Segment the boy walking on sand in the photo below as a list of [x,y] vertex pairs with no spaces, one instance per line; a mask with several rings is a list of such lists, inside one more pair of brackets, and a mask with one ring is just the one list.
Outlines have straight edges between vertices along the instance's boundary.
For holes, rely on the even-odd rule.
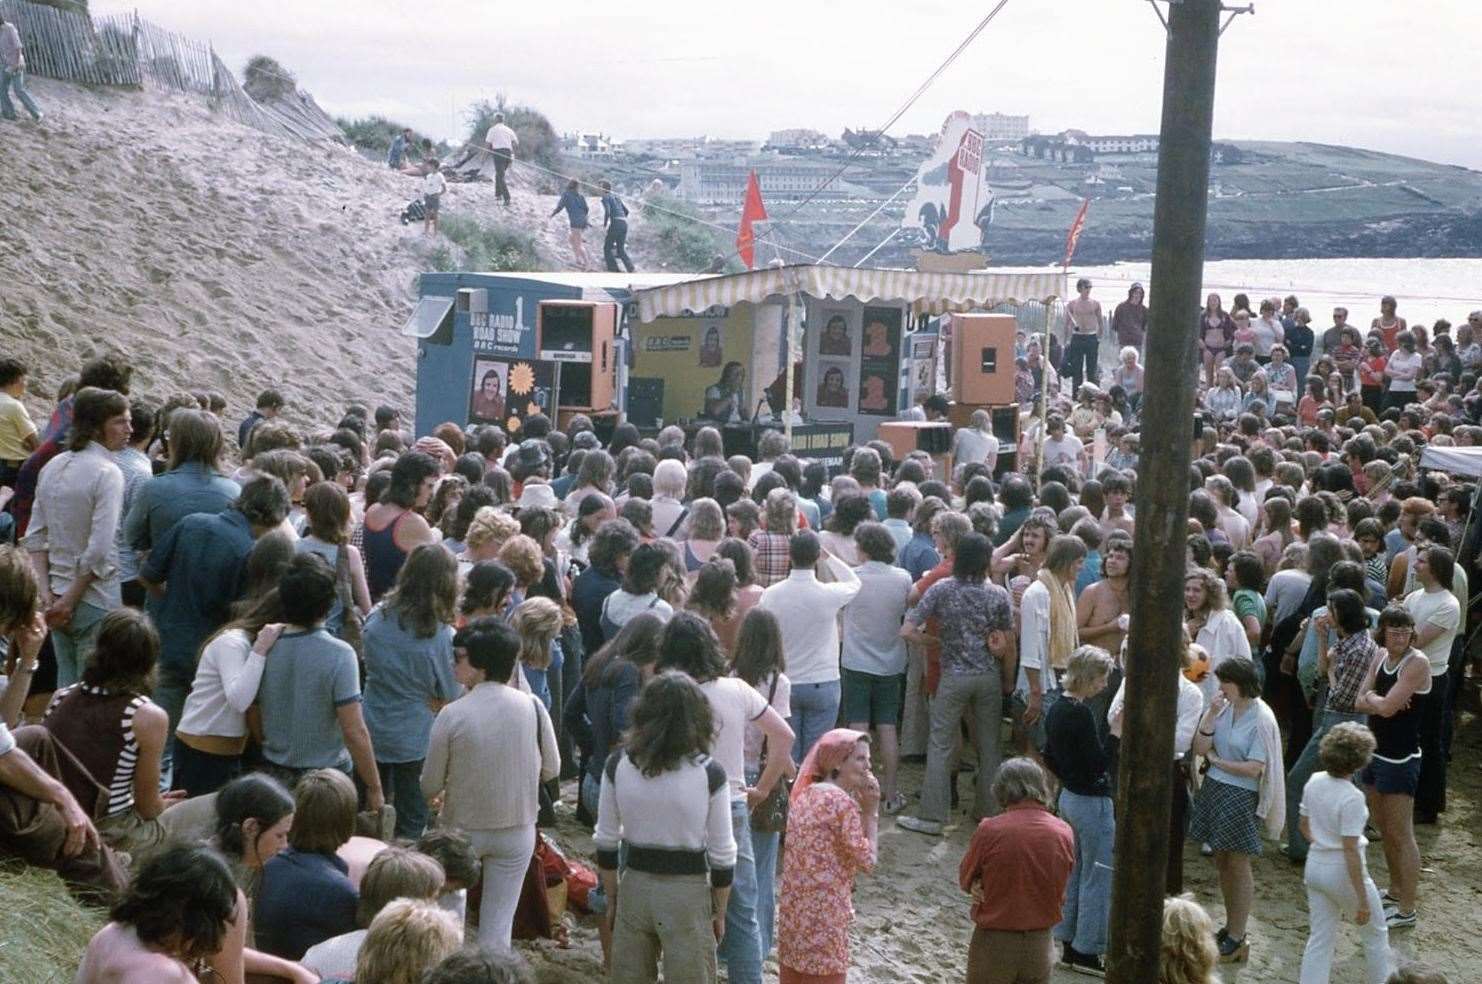
[[18,118],[9,94],[12,88],[20,101],[37,123],[44,118],[25,86],[25,62],[23,45],[15,25],[0,16],[0,115],[9,121]]
[[441,196],[446,191],[447,182],[441,171],[439,159],[433,157],[427,163],[429,170],[423,179],[423,203],[425,211],[424,234],[431,235],[437,232]]

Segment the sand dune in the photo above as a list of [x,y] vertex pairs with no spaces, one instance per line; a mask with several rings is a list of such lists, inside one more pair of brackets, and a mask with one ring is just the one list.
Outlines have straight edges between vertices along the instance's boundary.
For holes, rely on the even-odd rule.
[[[303,426],[332,426],[347,401],[387,402],[409,409],[413,398],[415,346],[397,333],[415,298],[416,275],[424,270],[431,241],[396,219],[403,205],[418,194],[417,183],[342,148],[314,147],[263,134],[214,116],[198,99],[154,93],[90,90],[36,78],[30,83],[47,116],[42,124],[0,122],[0,200],[6,213],[0,229],[0,350],[32,365],[33,413],[48,413],[55,388],[93,352],[113,348],[127,353],[136,365],[136,392],[156,401],[183,389],[215,389],[227,396],[231,423],[247,413],[258,390],[274,384],[289,398],[288,419]],[[555,197],[539,195],[527,174],[514,175],[515,208],[496,211],[492,185],[454,185],[445,199],[445,210],[499,218],[536,231],[542,259],[559,270],[569,263],[563,218],[549,219]]]

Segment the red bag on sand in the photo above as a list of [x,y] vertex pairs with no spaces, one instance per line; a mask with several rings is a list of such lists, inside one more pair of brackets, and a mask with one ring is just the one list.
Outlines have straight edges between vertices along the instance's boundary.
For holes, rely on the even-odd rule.
[[[547,888],[551,896],[553,917],[557,917],[567,904],[584,913],[589,912],[587,902],[588,896],[598,883],[596,873],[589,868],[564,856],[559,848],[542,836],[535,852],[542,862]],[[558,899],[564,888],[564,899]]]

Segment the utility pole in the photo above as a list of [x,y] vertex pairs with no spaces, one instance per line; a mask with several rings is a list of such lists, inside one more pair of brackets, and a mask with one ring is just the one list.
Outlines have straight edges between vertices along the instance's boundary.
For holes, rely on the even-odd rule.
[[1186,529],[1194,399],[1195,334],[1205,243],[1217,51],[1222,7],[1220,0],[1170,0],[1151,276],[1152,292],[1135,533],[1130,629],[1118,792],[1119,801],[1106,979],[1114,984],[1147,984],[1158,979],[1172,789],[1172,751],[1177,703],[1183,584],[1186,564]]

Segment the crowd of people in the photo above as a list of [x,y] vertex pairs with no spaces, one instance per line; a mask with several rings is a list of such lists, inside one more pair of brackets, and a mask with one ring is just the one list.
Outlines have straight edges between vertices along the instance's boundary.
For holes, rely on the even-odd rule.
[[[793,454],[780,434],[767,436],[756,459],[725,455],[719,430],[617,426],[606,439],[580,414],[559,428],[537,414],[516,434],[447,422],[413,439],[394,408],[351,405],[333,427],[290,425],[281,393],[264,391],[228,446],[217,394],[139,398],[132,367],[113,355],[84,364],[39,429],[26,411],[27,366],[0,359],[0,483],[11,546],[0,546],[0,630],[7,651],[0,705],[0,852],[56,871],[79,896],[111,907],[83,960],[78,981],[268,977],[376,982],[528,980],[512,948],[533,864],[558,807],[592,829],[599,936],[610,981],[759,981],[773,956],[784,984],[842,983],[849,971],[853,884],[879,863],[881,822],[930,838],[964,820],[976,825],[961,867],[969,982],[1048,981],[1054,967],[1104,974],[1118,817],[1117,777],[1137,495],[1139,390],[1094,390],[1098,362],[1082,340],[1080,402],[1063,401],[1032,342],[1020,362],[1053,412],[1007,471],[986,413],[959,432],[948,462],[872,440],[846,449],[840,470]],[[1312,923],[1300,980],[1327,982],[1342,921],[1358,924],[1370,982],[1441,980],[1395,966],[1388,934],[1417,925],[1423,897],[1414,825],[1439,822],[1466,658],[1471,487],[1416,465],[1423,446],[1477,444],[1479,347],[1438,327],[1423,359],[1409,389],[1385,390],[1377,413],[1319,377],[1327,346],[1312,357],[1315,410],[1249,403],[1233,418],[1210,413],[1194,442],[1176,737],[1162,981],[1209,984],[1217,964],[1249,956],[1251,913],[1263,894],[1250,863],[1273,843],[1303,864]],[[1222,926],[1183,890],[1185,845],[1213,858]],[[1387,304],[1372,333],[1401,371],[1416,337]],[[1245,382],[1288,368],[1273,341]],[[1379,838],[1389,885],[1378,889],[1365,858]],[[1213,394],[1238,350],[1222,356],[1204,383]],[[925,764],[914,789],[901,762]]]

